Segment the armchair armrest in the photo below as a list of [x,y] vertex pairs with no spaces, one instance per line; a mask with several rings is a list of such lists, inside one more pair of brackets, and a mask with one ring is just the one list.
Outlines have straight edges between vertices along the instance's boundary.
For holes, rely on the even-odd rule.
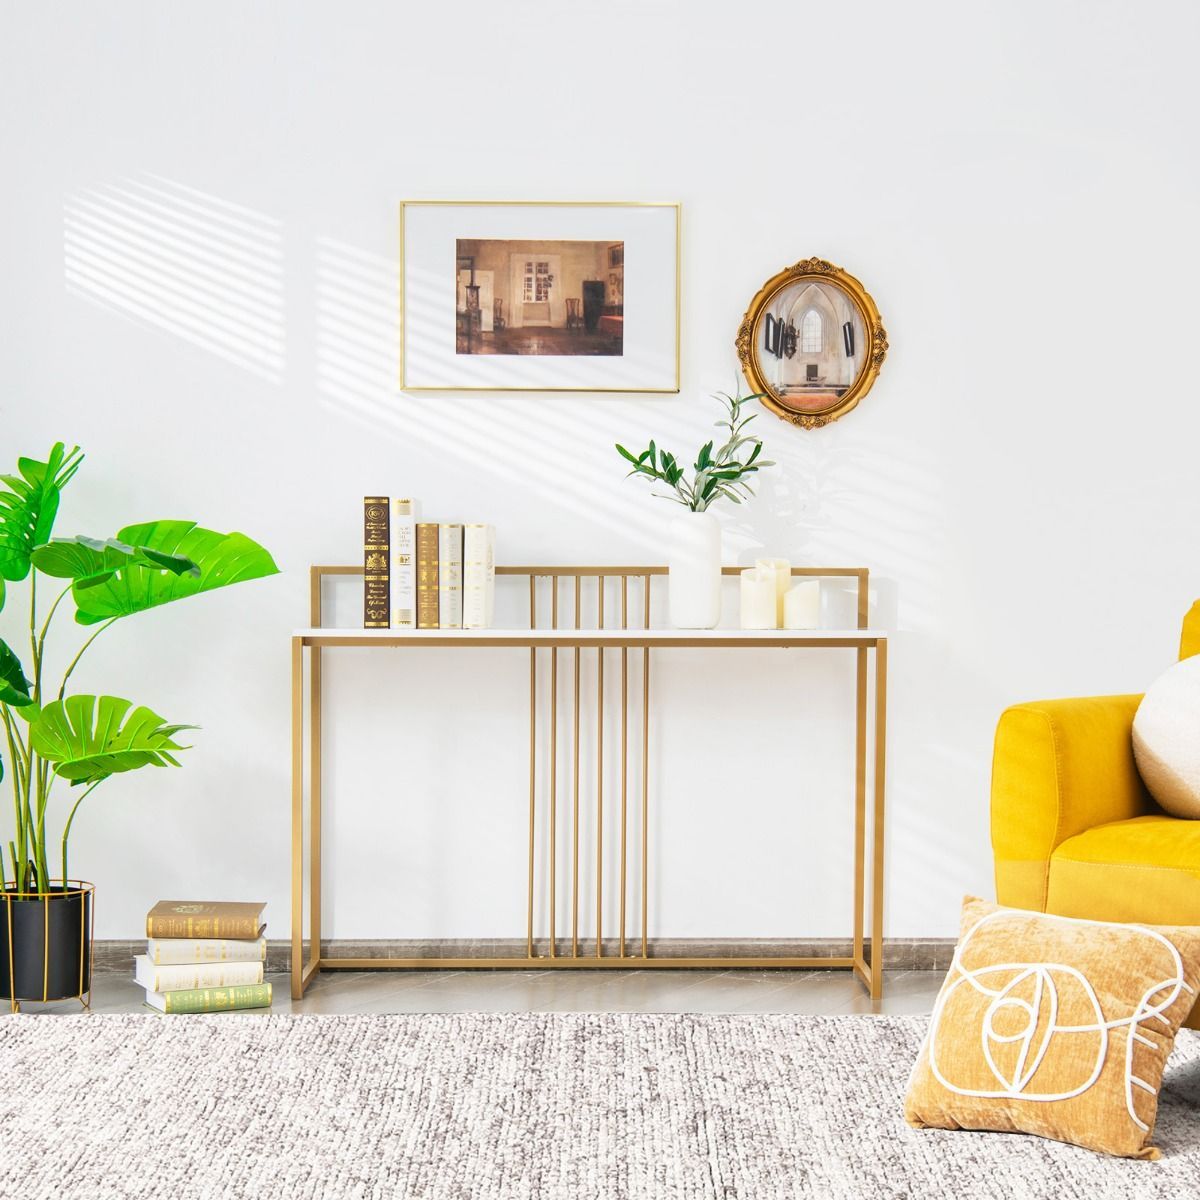
[[998,902],[1044,912],[1050,856],[1060,843],[1094,826],[1143,814],[1154,807],[1136,769],[1132,746],[1132,722],[1142,696],[1129,695],[1033,702],[1008,708],[1001,716],[996,732],[991,791],[991,826]]

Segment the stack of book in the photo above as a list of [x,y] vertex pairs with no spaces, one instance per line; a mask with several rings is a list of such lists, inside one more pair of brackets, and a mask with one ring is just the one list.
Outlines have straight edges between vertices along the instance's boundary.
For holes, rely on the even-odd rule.
[[262,916],[265,903],[160,901],[147,913],[147,954],[135,956],[135,982],[146,989],[146,1004],[164,1013],[197,1013],[268,1007],[272,1000],[272,984],[263,980],[266,946]]
[[417,518],[417,505],[413,500],[373,496],[364,498],[364,628],[490,629],[494,613],[495,530],[488,524],[420,522]]

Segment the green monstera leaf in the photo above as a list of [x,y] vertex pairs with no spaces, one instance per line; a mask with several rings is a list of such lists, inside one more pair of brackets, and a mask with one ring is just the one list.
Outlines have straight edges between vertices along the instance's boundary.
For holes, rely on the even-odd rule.
[[132,567],[142,567],[151,570],[166,570],[176,574],[200,575],[200,567],[189,558],[165,553],[148,546],[132,546],[112,537],[103,541],[80,535],[70,538],[55,538],[34,550],[31,557],[34,567],[48,576],[74,580],[81,590],[108,582],[119,570]]
[[[4,641],[0,638],[0,702],[12,706],[22,713],[33,703],[30,693],[31,683],[25,676],[20,661],[17,656]],[[0,781],[4,780],[4,761],[0,756]]]
[[75,695],[46,705],[29,729],[33,750],[52,763],[58,775],[75,783],[92,783],[112,775],[148,766],[180,766],[173,752],[189,748],[173,740],[179,732],[192,726],[166,724],[158,714],[143,706],[134,708],[129,700],[111,696]]
[[32,550],[49,539],[58,509],[61,490],[77,471],[83,460],[83,455],[77,446],[68,452],[63,443],[56,443],[45,462],[22,457],[18,459],[18,474],[0,476],[0,480],[5,486],[0,489],[0,577],[13,581],[23,580],[29,573]]
[[0,702],[16,707],[22,707],[32,704],[31,684],[24,674],[21,662],[15,652],[0,638]]
[[117,539],[145,555],[152,553],[190,560],[199,572],[176,574],[170,567],[156,571],[134,563],[116,570],[111,577],[97,584],[75,583],[72,591],[77,605],[76,621],[86,625],[136,613],[206,591],[278,573],[278,568],[267,549],[238,531],[225,534],[201,528],[193,522],[169,520],[128,526],[117,532]]

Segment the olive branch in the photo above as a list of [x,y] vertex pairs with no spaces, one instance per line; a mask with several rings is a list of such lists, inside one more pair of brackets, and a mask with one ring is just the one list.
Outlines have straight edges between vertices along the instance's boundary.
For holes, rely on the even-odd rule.
[[[764,445],[760,439],[743,431],[758,414],[742,415],[743,406],[750,400],[763,398],[761,393],[736,397],[716,392],[713,397],[721,402],[726,410],[726,416],[714,425],[728,431],[728,436],[719,449],[714,450],[715,439],[709,441],[698,452],[690,481],[675,455],[650,441],[648,448],[636,456],[622,445],[616,444],[616,451],[633,466],[626,477],[637,476],[666,484],[675,491],[673,495],[654,492],[655,496],[673,501],[695,512],[702,512],[720,498],[738,504],[755,493],[746,479],[763,468],[776,465],[770,461],[759,459]],[[748,455],[743,459],[742,450],[748,446]]]

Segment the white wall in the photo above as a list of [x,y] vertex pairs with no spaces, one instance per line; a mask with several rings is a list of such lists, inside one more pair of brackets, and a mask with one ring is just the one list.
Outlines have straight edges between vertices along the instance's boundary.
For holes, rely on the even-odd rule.
[[[1139,689],[1173,658],[1179,616],[1200,591],[1194,354],[1198,241],[1194,4],[1018,3],[978,4],[482,3],[453,4],[47,4],[10,7],[0,60],[0,406],[4,463],[67,438],[88,451],[58,528],[107,535],[129,520],[178,515],[255,534],[278,555],[283,576],[145,615],[105,635],[78,680],[203,726],[184,769],[111,781],[80,816],[74,864],[101,885],[97,934],[135,936],[145,909],[160,896],[266,897],[274,935],[286,933],[289,841],[287,635],[305,620],[308,563],[354,560],[363,493],[416,494],[432,514],[496,522],[504,561],[658,562],[665,507],[623,476],[612,442],[699,446],[715,416],[705,394],[734,385],[733,333],[748,300],[772,272],[813,253],[848,267],[877,298],[893,345],[878,386],[856,411],[824,431],[802,432],[764,415],[757,425],[779,466],[752,507],[725,515],[728,558],[745,562],[761,548],[805,562],[868,564],[877,577],[876,619],[894,630],[888,933],[949,935],[963,891],[991,892],[987,805],[991,731],[1001,707],[1020,698]],[[679,199],[685,204],[683,390],[677,398],[399,395],[396,390],[396,204],[404,198]],[[347,655],[331,669],[328,932],[337,935],[522,933],[525,657],[476,661],[431,653],[417,660]],[[665,658],[655,682],[664,707],[655,762],[654,833],[672,847],[656,881],[655,933],[839,933],[846,929],[847,666],[731,660],[723,693],[713,670]],[[543,65],[540,115],[505,121],[507,83],[487,72],[507,51]],[[801,80],[808,112],[779,100]],[[1155,302],[1113,305],[1132,288]]]

